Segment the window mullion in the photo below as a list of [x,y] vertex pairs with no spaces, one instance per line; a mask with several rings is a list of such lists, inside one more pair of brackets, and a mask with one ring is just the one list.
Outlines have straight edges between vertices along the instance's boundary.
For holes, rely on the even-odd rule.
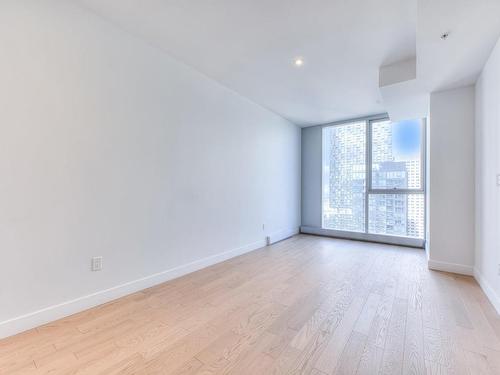
[[422,189],[372,189],[367,192],[370,194],[423,194],[426,192]]
[[372,188],[371,183],[371,150],[371,131],[370,126],[371,120],[366,120],[366,147],[365,170],[365,197],[364,195],[365,201],[365,233],[369,233],[369,192]]

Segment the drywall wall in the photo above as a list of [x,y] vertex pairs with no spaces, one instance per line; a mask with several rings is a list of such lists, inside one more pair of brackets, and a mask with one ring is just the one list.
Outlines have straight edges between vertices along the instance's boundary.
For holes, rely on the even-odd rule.
[[466,274],[472,274],[474,262],[474,86],[469,86],[464,88],[432,93],[430,102],[429,167],[429,243],[428,251],[430,268]]
[[321,209],[322,189],[321,185],[322,181],[322,126],[312,127],[302,128],[302,185],[301,189],[302,199],[301,215],[302,219],[301,225],[309,227],[322,228],[322,216]]
[[[297,232],[300,220],[300,128],[227,89],[149,45],[88,12],[64,1],[25,1],[7,0],[0,3],[0,155],[0,247],[2,255],[0,278],[0,336],[5,336],[264,245],[266,235],[278,238]],[[103,256],[103,271],[90,272],[91,256]]]
[[499,41],[486,64],[476,84],[476,237],[475,274],[476,278],[500,314],[500,201],[499,197],[500,188],[496,180],[500,170],[500,41]]

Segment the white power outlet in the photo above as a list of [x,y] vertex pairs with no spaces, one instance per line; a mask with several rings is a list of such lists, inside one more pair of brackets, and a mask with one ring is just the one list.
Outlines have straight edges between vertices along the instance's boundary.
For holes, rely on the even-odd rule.
[[91,260],[91,270],[94,271],[101,271],[102,269],[102,264],[103,260],[102,256],[98,256],[100,257],[93,257]]
[[496,182],[497,186],[500,186],[500,174],[497,174],[496,177]]

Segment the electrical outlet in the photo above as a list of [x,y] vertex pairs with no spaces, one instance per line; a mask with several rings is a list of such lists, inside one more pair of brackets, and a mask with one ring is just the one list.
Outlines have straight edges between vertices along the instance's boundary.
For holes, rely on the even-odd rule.
[[100,257],[93,257],[91,260],[91,270],[94,271],[101,271],[102,269],[102,263],[103,259],[102,256],[98,256]]
[[500,186],[500,174],[497,174],[496,178],[496,182],[497,186]]

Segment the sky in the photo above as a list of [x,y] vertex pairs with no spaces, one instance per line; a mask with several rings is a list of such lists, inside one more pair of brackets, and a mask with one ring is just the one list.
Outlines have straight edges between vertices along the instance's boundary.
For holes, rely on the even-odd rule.
[[393,143],[393,153],[397,161],[398,160],[406,160],[417,159],[420,154],[421,141],[422,133],[421,120],[418,119],[414,120],[408,120],[392,123]]

